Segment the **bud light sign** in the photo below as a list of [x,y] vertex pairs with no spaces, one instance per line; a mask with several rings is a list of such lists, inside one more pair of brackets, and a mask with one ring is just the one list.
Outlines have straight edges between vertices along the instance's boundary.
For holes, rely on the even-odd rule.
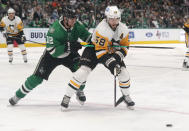
[[46,37],[48,30],[48,28],[26,28],[25,30],[26,34],[25,32],[27,39],[28,39],[32,41],[34,41],[42,43],[46,43]]
[[46,38],[46,32],[31,32],[30,37],[31,38],[36,38],[34,39],[41,38]]

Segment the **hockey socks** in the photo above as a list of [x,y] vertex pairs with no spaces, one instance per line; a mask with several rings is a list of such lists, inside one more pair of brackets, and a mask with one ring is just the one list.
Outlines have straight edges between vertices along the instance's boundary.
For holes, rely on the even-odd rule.
[[21,88],[19,88],[16,92],[16,96],[20,98],[26,97],[24,96],[27,95],[31,90],[37,86],[42,83],[43,79],[37,76],[33,75],[29,77],[28,77],[24,84],[22,84]]

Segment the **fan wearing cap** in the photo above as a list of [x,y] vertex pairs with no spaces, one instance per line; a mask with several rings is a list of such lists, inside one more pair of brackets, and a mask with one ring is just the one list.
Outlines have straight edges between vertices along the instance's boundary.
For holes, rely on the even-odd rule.
[[27,60],[27,56],[26,47],[24,45],[26,38],[24,34],[23,29],[24,28],[21,18],[17,16],[15,16],[15,10],[13,8],[9,8],[7,12],[8,15],[2,18],[2,20],[0,22],[0,31],[2,31],[7,43],[8,53],[9,58],[9,62],[12,63],[13,59],[13,47],[14,43],[17,43],[19,48],[20,48],[21,52],[22,56],[23,54],[23,59],[26,64]]
[[[61,65],[67,68],[72,72],[75,72],[79,67],[80,56],[78,52],[78,50],[82,48],[82,47],[79,42],[77,42],[79,38],[84,41],[85,41],[90,38],[90,34],[85,28],[83,24],[77,20],[75,9],[65,8],[67,9],[63,10],[63,14],[59,20],[55,21],[49,29],[46,38],[46,48],[38,63],[34,72],[31,76],[29,76],[16,92],[14,96],[9,99],[10,104],[13,105],[17,104],[17,102],[23,98],[30,92],[39,85],[44,81],[42,80],[48,80],[49,77],[52,72],[57,66]],[[76,97],[80,104],[83,104],[86,100],[86,98],[83,92],[83,89],[85,85],[85,82],[83,82],[80,89],[76,93]],[[62,76],[63,78],[68,76],[66,76],[63,72]]]

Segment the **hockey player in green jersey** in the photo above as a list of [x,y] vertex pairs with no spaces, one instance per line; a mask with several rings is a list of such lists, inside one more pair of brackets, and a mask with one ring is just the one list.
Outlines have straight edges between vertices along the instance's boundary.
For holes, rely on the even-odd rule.
[[[26,79],[26,80],[16,92],[14,96],[9,99],[9,103],[12,105],[16,105],[18,101],[26,96],[29,92],[40,84],[42,83],[43,79],[48,80],[48,78],[51,73],[58,65],[62,65],[68,68],[73,72],[74,72],[79,68],[79,64],[80,56],[78,52],[78,50],[82,48],[82,47],[79,42],[77,42],[78,38],[82,39],[84,41],[88,40],[90,36],[90,34],[85,28],[83,24],[76,20],[76,14],[75,9],[71,8],[67,8],[63,11],[63,15],[59,20],[55,21],[51,27],[49,29],[46,39],[46,48],[38,63],[36,68],[33,74]],[[85,104],[83,103],[87,100],[83,92],[83,89],[85,85],[85,81],[81,86],[81,90],[80,90],[76,93],[76,97],[80,104]]]

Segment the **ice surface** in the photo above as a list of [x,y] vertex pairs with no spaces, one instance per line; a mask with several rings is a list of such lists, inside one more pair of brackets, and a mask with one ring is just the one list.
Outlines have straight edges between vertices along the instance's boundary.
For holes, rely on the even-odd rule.
[[[182,71],[182,64],[186,49],[184,44],[162,44],[158,45],[144,45],[149,46],[174,47],[174,49],[148,48],[130,48],[129,53],[125,61],[128,70],[131,76],[131,96],[136,103],[135,111],[128,110],[124,104],[124,103],[115,108],[113,106],[113,95],[114,85],[113,77],[107,69],[100,65],[91,73],[88,79],[85,91],[87,98],[87,100],[84,106],[80,106],[76,100],[75,95],[71,101],[69,111],[63,112],[60,109],[60,104],[69,80],[72,76],[72,73],[64,67],[60,66],[55,69],[51,75],[48,81],[45,81],[24,98],[17,105],[13,107],[8,104],[8,99],[13,96],[15,92],[21,85],[25,81],[28,76],[32,74],[43,52],[44,48],[27,48],[28,54],[28,63],[24,63],[21,56],[18,48],[14,48],[14,57],[13,64],[8,63],[7,49],[0,48],[0,131],[188,131],[189,129],[189,75],[189,71]],[[118,87],[117,92],[117,96],[120,96],[120,92]],[[172,124],[172,127],[166,127],[166,124]]]

